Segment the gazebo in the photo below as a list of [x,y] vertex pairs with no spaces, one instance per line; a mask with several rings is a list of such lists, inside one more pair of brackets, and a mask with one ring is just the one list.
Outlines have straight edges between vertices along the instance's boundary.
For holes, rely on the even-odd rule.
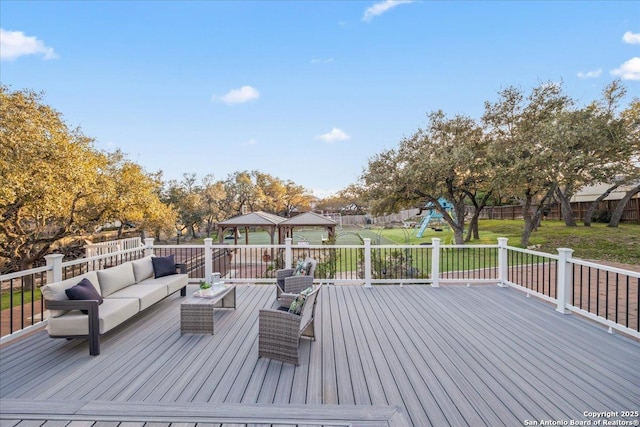
[[297,227],[308,227],[306,226],[322,227],[326,229],[328,233],[328,238],[331,239],[335,236],[335,230],[337,223],[333,220],[313,212],[307,212],[285,220],[279,223],[278,227],[279,243],[283,243],[285,238],[289,237],[293,238],[293,230]]
[[[218,233],[220,243],[223,243],[224,234],[227,229],[231,229],[238,230],[244,227],[245,233],[245,244],[249,244],[249,228],[260,228],[265,229],[269,232],[271,239],[271,244],[275,244],[275,233],[279,224],[287,220],[285,218],[264,212],[260,211],[238,216],[218,223]],[[237,233],[234,233],[234,243],[238,245]]]

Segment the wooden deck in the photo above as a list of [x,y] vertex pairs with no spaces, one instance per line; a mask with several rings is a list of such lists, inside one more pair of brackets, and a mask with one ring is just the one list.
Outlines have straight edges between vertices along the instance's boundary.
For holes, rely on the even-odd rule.
[[403,286],[377,286],[372,289],[352,286],[325,286],[320,295],[316,324],[318,339],[314,342],[302,340],[302,364],[298,367],[257,357],[258,309],[272,306],[275,296],[274,286],[237,286],[237,310],[215,311],[216,335],[180,335],[179,295],[174,295],[101,338],[101,356],[91,357],[85,340],[49,339],[44,330],[0,347],[0,426],[91,426],[102,427],[243,425],[307,425],[522,426],[528,421],[595,420],[584,411],[617,411],[622,420],[621,411],[640,410],[640,343],[620,335],[609,335],[605,329],[575,315],[559,315],[553,307],[513,289],[490,286]]

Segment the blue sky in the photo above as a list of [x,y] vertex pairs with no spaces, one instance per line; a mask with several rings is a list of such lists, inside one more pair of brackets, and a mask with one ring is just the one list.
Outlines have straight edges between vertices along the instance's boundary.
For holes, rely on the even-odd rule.
[[485,101],[494,101],[499,90],[512,85],[528,90],[546,81],[562,81],[568,94],[584,104],[597,98],[606,84],[621,77],[632,95],[640,96],[640,1],[565,1],[450,1],[138,1],[0,1],[0,81],[14,90],[26,88],[45,92],[45,102],[61,112],[69,126],[80,126],[85,134],[96,139],[96,148],[112,151],[118,147],[150,173],[162,169],[165,179],[180,179],[183,173],[212,174],[218,179],[240,170],[258,170],[300,184],[322,197],[357,181],[371,156],[396,145],[426,122],[426,113],[439,109],[450,115],[465,114],[479,119]]

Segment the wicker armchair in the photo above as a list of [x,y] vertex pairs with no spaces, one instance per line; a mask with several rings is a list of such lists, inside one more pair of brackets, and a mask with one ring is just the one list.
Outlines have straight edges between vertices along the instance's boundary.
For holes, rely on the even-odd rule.
[[307,275],[294,276],[294,268],[277,270],[276,275],[277,283],[283,283],[284,288],[281,288],[281,285],[277,284],[276,287],[277,295],[277,299],[280,299],[282,292],[296,294],[313,285],[313,278],[317,262],[317,261],[309,257],[306,261],[310,262],[310,267]]
[[[318,285],[306,298],[300,314],[296,314],[281,310],[273,309],[261,309],[259,313],[259,342],[258,357],[264,357],[292,364],[299,365],[299,341],[301,337],[307,337],[315,341],[315,333],[314,322],[317,297],[323,285]],[[283,305],[297,297],[297,295],[283,293],[281,303]]]

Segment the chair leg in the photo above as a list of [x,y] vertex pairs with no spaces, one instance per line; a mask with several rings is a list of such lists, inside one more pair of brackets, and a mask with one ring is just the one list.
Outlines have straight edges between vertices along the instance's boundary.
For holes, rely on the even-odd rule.
[[302,332],[301,336],[303,336],[307,338],[311,338],[314,342],[316,340],[315,336],[315,332],[314,323],[313,321],[309,323],[309,324]]

